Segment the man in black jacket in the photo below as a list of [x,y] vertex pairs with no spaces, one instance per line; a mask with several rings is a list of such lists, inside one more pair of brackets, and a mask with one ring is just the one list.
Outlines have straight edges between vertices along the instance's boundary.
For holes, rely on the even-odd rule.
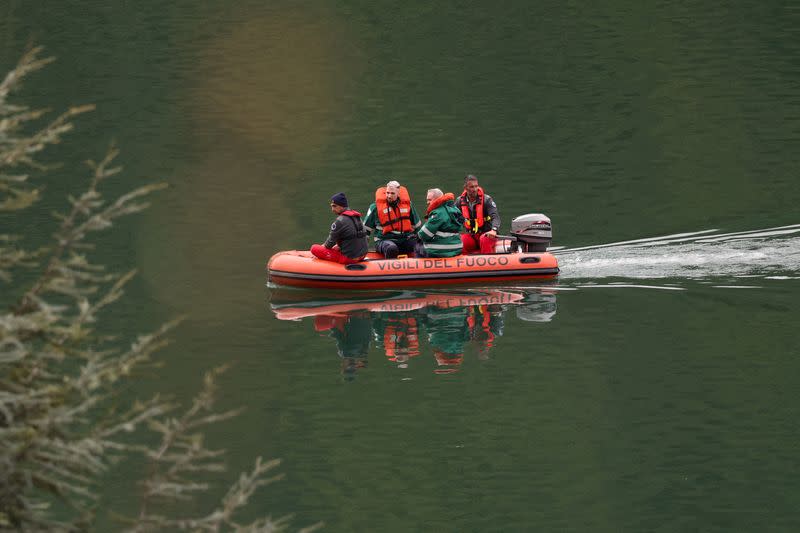
[[346,264],[356,263],[362,260],[368,251],[366,232],[362,222],[360,213],[349,209],[347,199],[343,192],[338,192],[331,199],[331,209],[337,216],[333,223],[328,237],[323,245],[313,244],[310,251],[313,255],[321,259]]

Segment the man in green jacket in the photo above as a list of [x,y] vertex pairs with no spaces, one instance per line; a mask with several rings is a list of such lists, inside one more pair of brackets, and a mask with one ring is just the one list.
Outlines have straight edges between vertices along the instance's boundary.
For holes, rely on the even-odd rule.
[[453,193],[444,194],[440,189],[429,189],[425,198],[428,205],[426,217],[427,221],[418,231],[419,242],[416,247],[416,256],[421,257],[452,257],[461,254],[463,245],[460,235],[461,227],[464,222],[463,214],[455,206]]

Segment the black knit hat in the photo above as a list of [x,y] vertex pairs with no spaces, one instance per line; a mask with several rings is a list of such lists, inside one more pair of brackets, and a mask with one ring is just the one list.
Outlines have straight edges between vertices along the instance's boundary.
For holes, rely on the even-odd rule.
[[331,197],[331,202],[337,205],[344,207],[348,207],[348,202],[346,197],[343,192],[338,192]]

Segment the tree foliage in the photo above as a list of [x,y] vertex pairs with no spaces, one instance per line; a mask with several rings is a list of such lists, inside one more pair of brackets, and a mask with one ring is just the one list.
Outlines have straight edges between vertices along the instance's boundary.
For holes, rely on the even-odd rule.
[[[15,287],[17,296],[0,317],[0,525],[1,529],[79,531],[93,529],[101,478],[119,458],[138,456],[149,462],[148,477],[142,481],[139,514],[122,518],[121,526],[133,531],[187,530],[200,531],[274,531],[286,528],[288,517],[273,520],[268,517],[243,525],[235,517],[256,489],[281,477],[272,473],[279,462],[257,459],[251,471],[242,474],[213,509],[199,516],[175,516],[180,508],[171,504],[211,490],[206,474],[224,471],[223,450],[212,450],[204,444],[203,429],[236,415],[236,411],[216,412],[214,406],[216,379],[222,368],[207,372],[200,394],[186,408],[161,395],[123,405],[119,392],[136,369],[152,361],[154,354],[168,343],[167,333],[181,321],[177,319],[124,345],[97,329],[98,318],[123,296],[123,289],[135,272],[112,273],[90,259],[92,234],[112,227],[117,218],[146,209],[150,195],[165,185],[150,183],[111,200],[103,196],[102,185],[122,170],[114,164],[117,150],[112,148],[100,162],[89,162],[91,173],[86,190],[68,198],[70,208],[57,216],[60,222],[50,245],[27,249],[25,234],[0,233],[0,283]],[[48,111],[12,103],[10,99],[25,78],[53,60],[41,57],[40,47],[26,53],[0,84],[0,218],[30,209],[42,197],[31,173],[41,174],[49,170],[37,157],[50,145],[59,143],[74,126],[73,120],[93,106],[73,107],[42,125]],[[12,286],[20,278],[27,280],[23,286]]]

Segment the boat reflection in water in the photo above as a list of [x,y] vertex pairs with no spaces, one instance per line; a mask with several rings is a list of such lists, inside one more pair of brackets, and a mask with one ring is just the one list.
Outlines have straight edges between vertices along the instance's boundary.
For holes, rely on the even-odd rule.
[[271,309],[279,320],[313,319],[315,331],[334,339],[345,379],[353,379],[358,371],[366,367],[371,345],[384,354],[387,361],[400,368],[407,368],[425,352],[433,355],[435,374],[446,374],[458,371],[463,362],[466,349],[472,345],[479,359],[488,359],[490,351],[504,332],[504,315],[511,308],[515,309],[517,318],[530,322],[550,322],[556,313],[556,290],[539,287],[521,290],[489,290],[454,292],[389,291],[350,293],[325,293],[286,289],[272,290]]

